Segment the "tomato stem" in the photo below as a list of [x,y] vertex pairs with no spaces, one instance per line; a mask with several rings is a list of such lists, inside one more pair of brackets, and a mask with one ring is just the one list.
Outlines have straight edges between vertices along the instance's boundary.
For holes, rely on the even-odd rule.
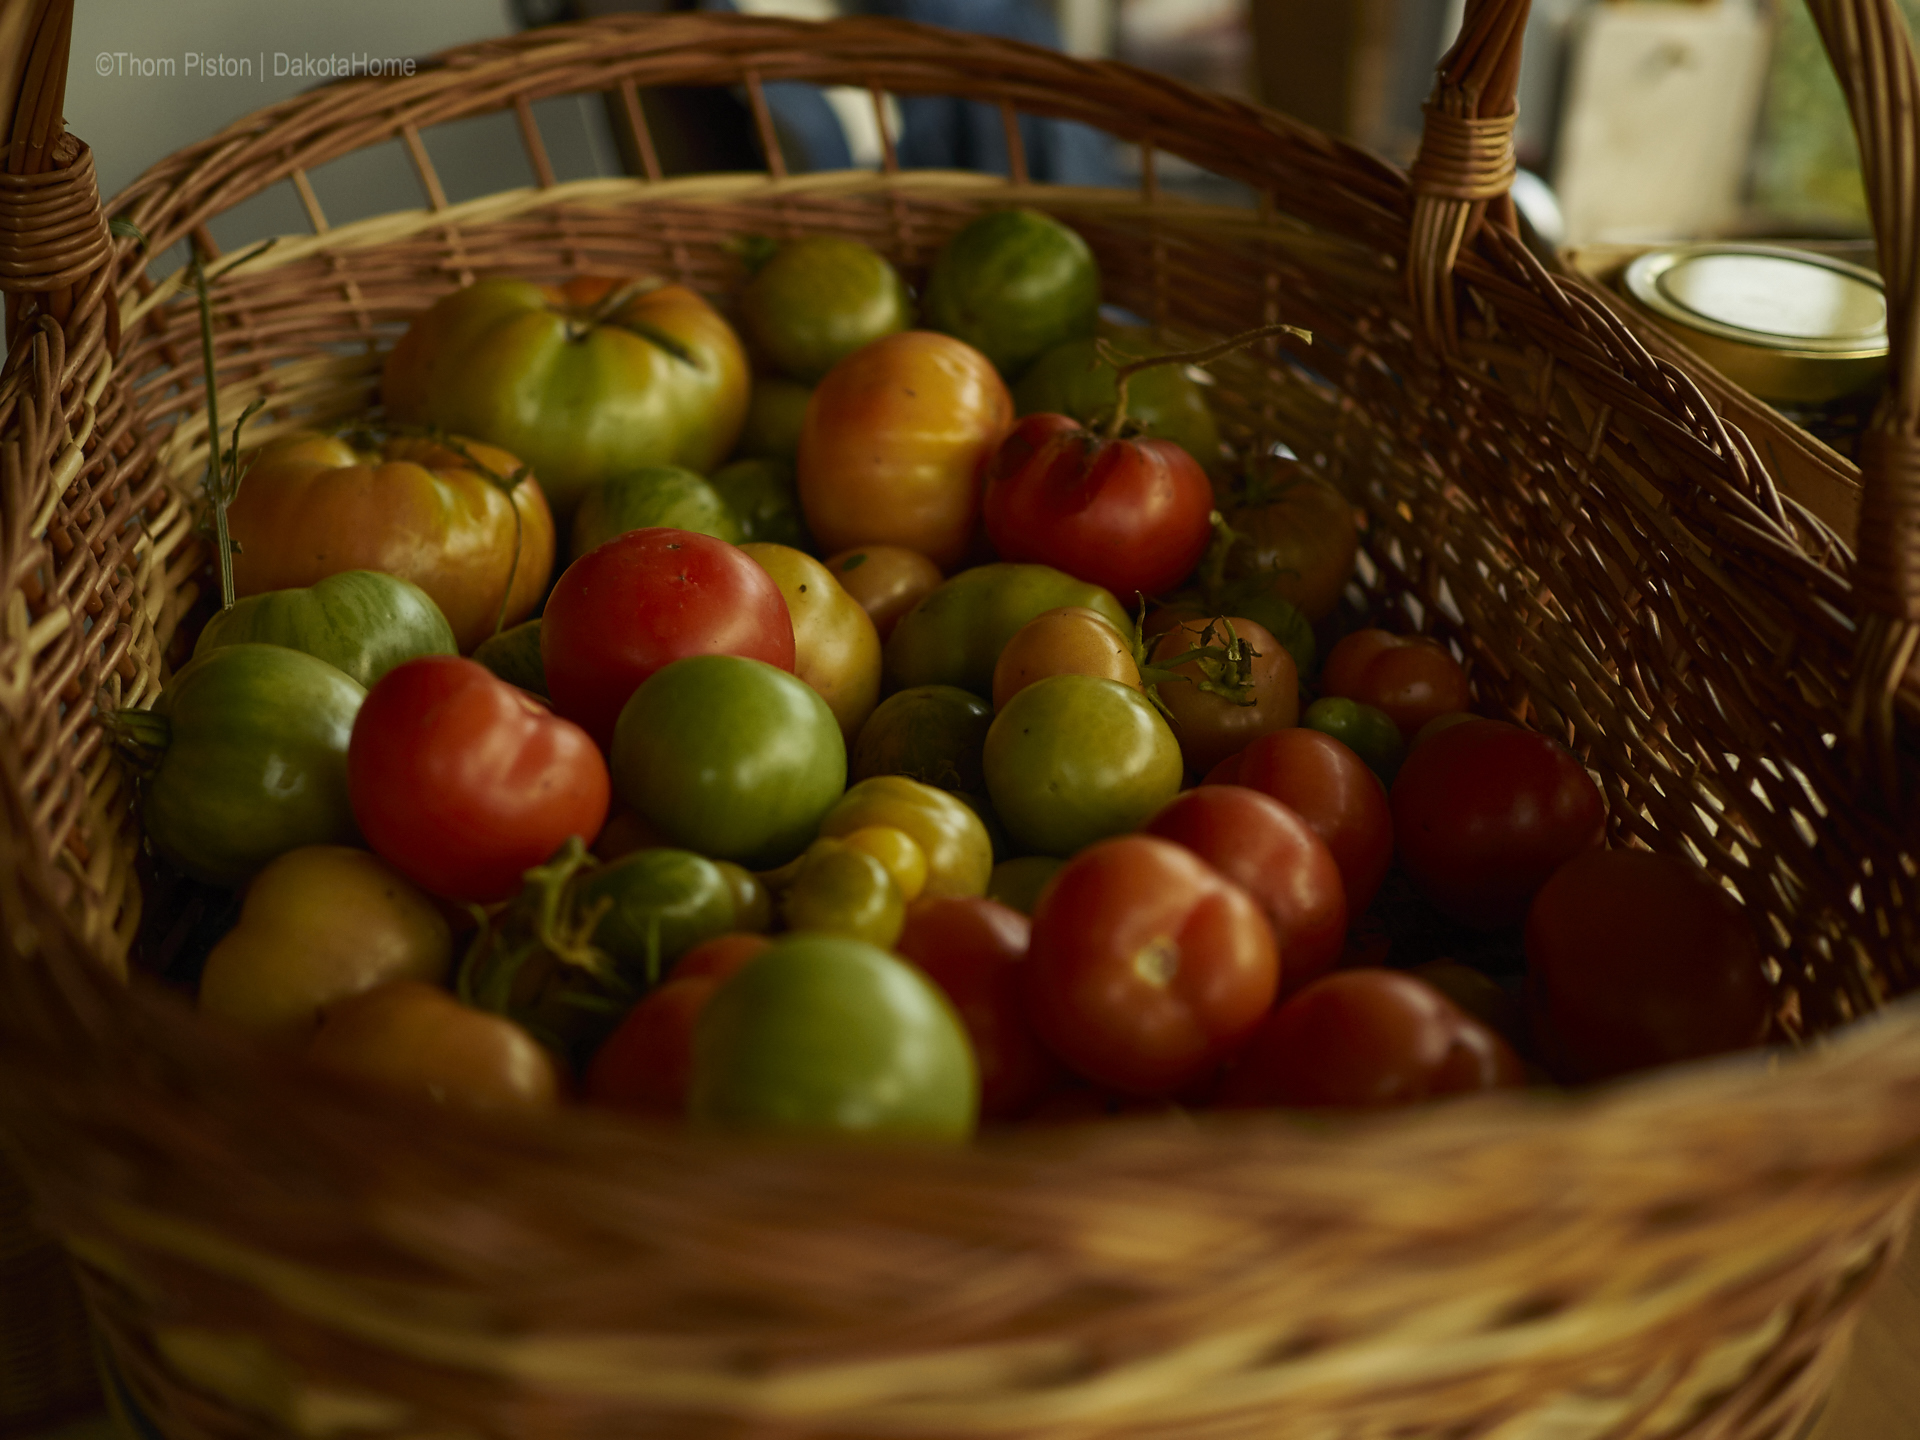
[[[215,545],[223,610],[231,608],[236,600],[231,560],[235,547],[228,526],[228,508],[237,495],[241,479],[238,456],[240,431],[250,417],[265,405],[264,399],[256,399],[245,409],[234,428],[232,444],[223,454],[221,445],[213,317],[208,277],[203,260],[197,249],[186,270],[197,294],[203,366],[203,382],[208,418],[208,470],[202,489],[213,511]],[[236,266],[264,252],[272,242],[267,241],[233,262]]]
[[1204,366],[1253,343],[1283,334],[1290,334],[1311,344],[1312,332],[1297,326],[1281,323],[1256,327],[1211,346],[1124,361],[1108,340],[1097,341],[1096,351],[1115,368],[1116,400],[1114,412],[1105,429],[1103,439],[1110,441],[1118,437],[1126,418],[1129,382],[1134,375],[1148,369],[1175,364]]

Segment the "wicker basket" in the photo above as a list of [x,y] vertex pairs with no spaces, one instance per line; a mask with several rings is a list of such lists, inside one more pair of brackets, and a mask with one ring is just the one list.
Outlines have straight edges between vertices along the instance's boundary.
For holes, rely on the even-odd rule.
[[[1566,736],[1603,778],[1615,839],[1698,856],[1739,893],[1769,944],[1782,1040],[1806,1041],[1879,1008],[1886,1014],[1792,1053],[1688,1067],[1579,1097],[1493,1096],[1391,1118],[1308,1126],[1284,1117],[1130,1122],[996,1138],[955,1154],[722,1142],[573,1114],[542,1122],[458,1120],[338,1094],[210,1029],[158,985],[114,977],[141,915],[128,787],[104,746],[91,705],[146,704],[166,677],[168,644],[203,580],[187,501],[206,447],[195,308],[103,227],[82,150],[53,151],[66,37],[59,9],[35,35],[0,220],[13,340],[0,406],[0,916],[0,1134],[72,1253],[120,1376],[168,1436],[521,1434],[1760,1437],[1787,1436],[1822,1392],[1865,1290],[1900,1241],[1920,1177],[1920,1008],[1886,1003],[1916,982],[1915,862],[1896,808],[1852,770],[1916,778],[1894,732],[1913,633],[1898,437],[1916,430],[1911,177],[1913,62],[1890,0],[1817,4],[1860,112],[1898,333],[1892,403],[1869,470],[1862,558],[1774,479],[1750,440],[1589,291],[1545,272],[1501,225],[1513,86],[1523,3],[1486,0],[1447,63],[1415,179],[1277,116],[1125,68],[886,22],[803,25],[704,17],[594,23],[454,51],[409,79],[339,83],[263,112],[158,166],[117,202],[159,251],[271,183],[292,182],[315,231],[213,266],[222,413],[267,398],[251,439],[373,403],[381,349],[411,312],[477,274],[660,270],[724,297],[742,278],[729,237],[830,230],[870,240],[911,274],[967,218],[1015,202],[1049,209],[1089,238],[1114,298],[1180,340],[1285,318],[1316,335],[1223,362],[1212,394],[1232,444],[1287,443],[1368,514],[1363,580],[1383,606],[1463,647],[1483,706]],[[901,171],[786,175],[761,88],[788,79],[981,98],[1006,114],[1013,178]],[[637,87],[739,86],[767,145],[769,175],[554,182],[531,105],[558,94],[610,93],[637,155],[652,156]],[[1083,120],[1145,147],[1140,194],[1032,186],[1021,158],[1019,113]],[[516,115],[538,185],[449,205],[429,161],[433,126],[502,109]],[[427,208],[330,229],[306,176],[313,166],[396,137],[419,167]],[[1164,150],[1253,186],[1257,210],[1184,204],[1159,192],[1152,158]]]

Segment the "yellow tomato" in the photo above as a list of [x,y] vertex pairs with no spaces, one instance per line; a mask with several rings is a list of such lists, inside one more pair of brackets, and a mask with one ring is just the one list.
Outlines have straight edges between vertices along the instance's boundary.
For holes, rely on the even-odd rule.
[[880,862],[898,886],[905,901],[909,904],[923,892],[928,876],[928,866],[925,854],[913,837],[897,827],[872,824],[844,835],[844,843],[872,856]]
[[556,1104],[561,1088],[555,1061],[527,1032],[506,1018],[466,1007],[444,990],[419,982],[401,981],[366,992],[329,1011],[305,1051],[311,1062],[385,1090],[459,1108],[482,1109],[546,1109]]
[[774,579],[787,603],[794,630],[795,658],[794,673],[826,700],[849,748],[879,699],[881,644],[871,619],[821,562],[789,546],[754,541],[740,547]]
[[879,775],[853,785],[821,821],[820,835],[843,838],[869,826],[888,826],[904,831],[917,843],[926,858],[928,873],[923,894],[934,895],[984,895],[993,866],[991,837],[977,814],[959,797],[901,775]]

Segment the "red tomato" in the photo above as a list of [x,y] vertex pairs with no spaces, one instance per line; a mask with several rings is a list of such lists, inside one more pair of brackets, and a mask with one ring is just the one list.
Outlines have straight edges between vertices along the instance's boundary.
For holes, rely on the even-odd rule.
[[1206,1074],[1250,1033],[1272,1002],[1278,983],[1278,961],[1271,929],[1251,897],[1187,850],[1155,837],[1130,834],[1096,844],[1068,861],[1044,890],[1036,906],[1025,976],[1028,1013],[1038,1035],[1070,1067],[1095,1082],[1135,1095],[1169,1095]]
[[951,1000],[968,1032],[979,1067],[982,1117],[1001,1120],[1021,1116],[1053,1089],[1060,1072],[1056,1064],[1034,1035],[1021,997],[1021,965],[1029,945],[1030,923],[1020,912],[983,897],[921,897],[908,908],[905,926],[893,949],[927,974]]
[[730,932],[701,943],[681,956],[667,982],[640,1001],[597,1051],[585,1077],[582,1095],[587,1102],[639,1113],[678,1118],[685,1115],[692,1060],[692,1031],[702,1009],[721,982],[773,942],[767,936]]
[[[1296,725],[1300,716],[1298,671],[1292,656],[1266,628],[1245,617],[1178,618],[1164,610],[1149,617],[1145,633],[1154,638],[1149,659],[1182,678],[1157,682],[1155,691],[1171,717],[1173,729],[1189,769],[1203,774],[1260,735]],[[1197,649],[1234,647],[1237,641],[1241,648],[1237,658],[1202,657],[1172,664],[1181,655]],[[1244,688],[1243,701],[1200,689],[1206,682]]]
[[1440,731],[1409,753],[1395,781],[1391,798],[1394,837],[1402,866],[1424,896],[1449,917],[1475,928],[1496,929],[1521,923],[1536,892],[1563,863],[1601,843],[1606,815],[1601,793],[1574,755],[1548,737],[1504,722],[1478,719]]
[[1773,1006],[1760,947],[1742,906],[1703,870],[1684,859],[1637,850],[1592,850],[1556,870],[1534,899],[1525,929],[1530,1008],[1544,1063],[1566,1080],[1583,1081],[1749,1047],[1761,1041]]
[[1042,414],[1019,420],[988,467],[984,505],[986,529],[997,551],[1007,561],[1043,563],[1108,589],[1124,602],[1173,588],[1194,569],[1211,539],[1212,488],[1203,470],[1187,451],[1173,441],[1149,439],[1103,439],[1067,416]]
[[739,548],[710,536],[665,526],[623,533],[580,558],[563,573],[547,602],[540,630],[541,658],[554,708],[586,729],[603,749],[610,746],[619,712],[640,684],[671,661],[696,655],[725,654],[760,660],[792,673],[797,653],[789,609],[775,580]]
[[1344,952],[1347,924],[1347,908],[1339,868],[1325,843],[1295,811],[1262,793],[1237,785],[1213,785],[1186,792],[1164,806],[1143,828],[1144,832],[1172,841],[1197,854],[1227,878],[1240,885],[1259,903],[1273,930],[1278,949],[1282,995],[1296,991],[1332,967]]
[[1387,796],[1376,776],[1352,750],[1326,733],[1293,727],[1262,736],[1207,774],[1204,785],[1237,784],[1262,792],[1294,810],[1325,842],[1339,868],[1350,917],[1363,913],[1378,889],[1393,858],[1393,824]]
[[373,685],[356,718],[348,750],[348,788],[356,821],[369,846],[425,890],[452,899],[489,904],[517,890],[524,870],[544,862],[569,836],[597,836],[609,811],[610,779],[606,764],[585,732],[471,660],[428,655],[397,666]]
[[1394,721],[1404,741],[1411,742],[1423,727],[1438,716],[1466,711],[1472,700],[1465,671],[1449,652],[1427,637],[1402,637],[1383,630],[1371,629],[1352,633],[1337,643],[1329,654],[1322,673],[1322,690],[1329,696],[1349,698],[1382,710]]
[[1241,1051],[1214,1099],[1219,1107],[1385,1107],[1481,1089],[1520,1084],[1525,1076],[1520,1062],[1506,1042],[1481,1023],[1465,1015],[1433,987],[1403,972],[1375,969],[1338,970],[1318,980],[1273,1012]]

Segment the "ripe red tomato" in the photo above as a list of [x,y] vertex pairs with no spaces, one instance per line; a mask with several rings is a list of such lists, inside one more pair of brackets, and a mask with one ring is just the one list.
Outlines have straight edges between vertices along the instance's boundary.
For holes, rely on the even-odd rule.
[[1100,1084],[1137,1095],[1169,1095],[1206,1074],[1250,1033],[1268,1009],[1277,988],[1278,962],[1272,931],[1252,898],[1189,851],[1153,836],[1127,835],[1096,844],[1069,860],[1037,901],[1025,974],[1028,1014],[1040,1039],[1074,1070]]
[[1067,416],[1043,414],[1021,419],[1001,445],[987,471],[984,511],[987,533],[1003,559],[1043,563],[1110,590],[1124,602],[1173,588],[1194,569],[1211,539],[1212,488],[1199,463],[1173,441],[1148,439],[1105,440]]
[[1380,969],[1335,971],[1309,986],[1270,1014],[1241,1051],[1213,1100],[1218,1107],[1386,1107],[1481,1089],[1521,1084],[1525,1074],[1520,1062],[1506,1042],[1478,1021],[1467,1016],[1431,986],[1403,972]]
[[1571,1082],[1601,1079],[1628,1071],[1746,1048],[1760,1042],[1773,1006],[1758,941],[1741,905],[1704,871],[1683,858],[1627,849],[1590,851],[1561,866],[1534,897],[1525,932],[1530,1008],[1545,1065]]
[[968,1032],[979,1067],[982,1117],[1005,1120],[1023,1115],[1054,1088],[1061,1072],[1035,1036],[1025,1013],[1020,981],[1030,934],[1029,920],[1017,911],[984,897],[924,896],[908,907],[905,926],[892,949],[924,971],[948,996]]
[[[1150,658],[1153,664],[1170,668],[1179,679],[1160,681],[1154,689],[1172,718],[1172,726],[1189,769],[1202,775],[1260,735],[1296,725],[1300,716],[1298,671],[1292,656],[1266,628],[1245,617],[1179,618],[1164,609],[1149,617],[1145,631],[1154,638]],[[1174,665],[1179,656],[1198,649],[1219,649],[1231,652],[1221,657],[1201,656]],[[1243,691],[1238,699],[1199,688],[1205,682]]]
[[610,779],[606,764],[585,732],[471,660],[427,655],[402,664],[384,675],[369,692],[356,717],[348,751],[348,789],[356,822],[370,846],[415,883],[444,898],[482,903],[503,900],[519,887],[524,870],[544,862],[569,836],[596,837],[609,811]]
[[1294,810],[1326,844],[1340,870],[1349,916],[1359,916],[1375,895],[1393,858],[1393,823],[1386,793],[1375,775],[1352,749],[1320,731],[1292,728],[1264,735],[1208,773],[1204,785],[1237,784],[1262,792]]
[[1410,753],[1395,780],[1391,798],[1394,837],[1402,865],[1421,893],[1447,916],[1475,928],[1496,929],[1521,923],[1536,892],[1563,863],[1601,843],[1606,817],[1603,796],[1576,757],[1548,737],[1505,722],[1478,719],[1440,731]]
[[685,1115],[692,1060],[692,1032],[701,1010],[721,982],[772,943],[768,936],[730,932],[706,941],[681,955],[667,982],[641,1000],[597,1051],[585,1077],[582,1094],[587,1102],[638,1113],[681,1119]]
[[656,527],[623,533],[580,558],[564,572],[547,602],[540,630],[541,658],[554,708],[583,727],[603,749],[610,746],[619,712],[640,684],[671,661],[696,655],[725,654],[760,660],[792,673],[796,656],[793,623],[778,585],[761,566],[734,545],[696,532]]
[[1186,792],[1164,806],[1142,830],[1185,847],[1246,890],[1261,907],[1271,925],[1278,948],[1282,995],[1296,991],[1337,963],[1346,944],[1347,908],[1339,869],[1327,845],[1295,811],[1266,795],[1237,785],[1212,785]]
[[1377,628],[1354,632],[1338,642],[1328,656],[1321,678],[1325,695],[1351,699],[1384,711],[1395,723],[1404,741],[1410,743],[1427,723],[1441,715],[1467,711],[1472,699],[1465,671],[1449,652],[1427,637],[1399,636]]

